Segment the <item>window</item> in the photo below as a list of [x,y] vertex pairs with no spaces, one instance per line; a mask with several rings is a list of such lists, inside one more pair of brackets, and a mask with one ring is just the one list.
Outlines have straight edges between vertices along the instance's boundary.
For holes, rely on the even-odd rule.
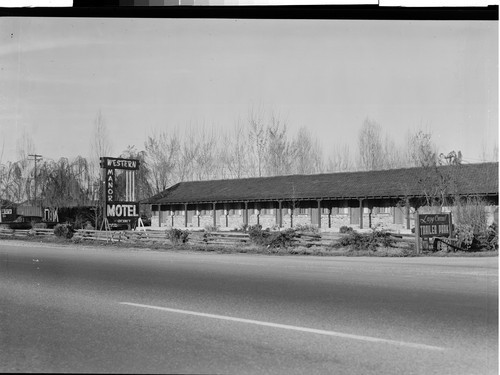
[[271,202],[270,202],[263,204],[261,207],[261,215],[273,215],[275,211],[274,210],[273,203]]
[[298,214],[301,215],[308,215],[309,213],[309,209],[307,208],[298,208]]
[[391,207],[378,207],[378,213],[383,214],[390,214],[391,212]]
[[322,208],[322,213],[323,215],[327,215],[330,214],[330,209],[328,208]]
[[349,207],[340,207],[339,210],[339,214],[348,215],[349,213]]

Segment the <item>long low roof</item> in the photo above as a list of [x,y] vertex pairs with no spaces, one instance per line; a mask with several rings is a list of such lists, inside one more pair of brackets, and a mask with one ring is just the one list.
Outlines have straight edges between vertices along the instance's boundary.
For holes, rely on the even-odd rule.
[[481,195],[498,196],[498,163],[482,163],[453,166],[443,166],[428,168],[411,168],[371,171],[333,173],[309,175],[294,175],[254,178],[181,182],[150,198],[141,203],[160,204],[255,201],[278,200],[383,198],[420,197],[424,196],[424,190],[428,190],[442,183],[443,179],[451,181],[449,190],[462,195]]

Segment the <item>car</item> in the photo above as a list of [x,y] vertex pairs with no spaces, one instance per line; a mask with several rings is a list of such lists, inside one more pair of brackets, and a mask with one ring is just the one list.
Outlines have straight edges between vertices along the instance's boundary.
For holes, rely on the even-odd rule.
[[31,229],[35,223],[41,222],[41,218],[36,216],[18,216],[14,221],[10,222],[6,222],[2,223],[2,226],[5,227],[16,230],[17,229]]

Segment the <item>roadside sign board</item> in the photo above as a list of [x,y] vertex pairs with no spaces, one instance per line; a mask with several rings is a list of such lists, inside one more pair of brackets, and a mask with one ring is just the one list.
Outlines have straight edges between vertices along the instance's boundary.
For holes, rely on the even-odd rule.
[[443,237],[450,237],[452,233],[452,225],[451,214],[447,213],[441,213],[439,214],[418,214],[418,226],[419,234],[420,238]]

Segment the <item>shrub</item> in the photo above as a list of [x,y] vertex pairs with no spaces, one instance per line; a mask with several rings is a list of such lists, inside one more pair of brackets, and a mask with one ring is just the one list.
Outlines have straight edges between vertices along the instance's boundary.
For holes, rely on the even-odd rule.
[[494,223],[488,227],[488,230],[484,237],[479,237],[479,242],[484,246],[484,250],[491,251],[498,250],[498,227],[496,223]]
[[472,225],[464,224],[457,224],[455,227],[455,235],[458,239],[459,245],[462,249],[469,251],[493,251],[498,249],[498,230],[497,225],[494,223],[484,231],[476,234]]
[[355,250],[369,250],[376,251],[378,247],[390,247],[395,244],[395,240],[391,237],[389,233],[384,230],[375,230],[369,233],[361,233],[353,231],[342,237],[335,245],[335,247],[349,247]]
[[339,232],[344,234],[346,233],[350,233],[354,232],[353,228],[351,227],[346,226],[342,226],[341,228],[340,226]]
[[58,237],[68,238],[69,239],[73,237],[74,230],[72,226],[69,224],[57,224],[54,228],[54,234]]
[[276,232],[272,232],[265,240],[267,247],[276,248],[286,248],[292,246],[294,241],[297,234],[294,229],[287,229],[287,230]]
[[294,228],[296,231],[309,232],[315,233],[319,233],[319,229],[317,226],[309,225],[301,225],[299,224],[294,227]]
[[458,239],[460,247],[469,251],[486,251],[498,249],[498,229],[495,223],[490,226],[487,225],[486,207],[487,203],[482,198],[476,197],[469,197],[468,199],[456,200],[453,212],[453,219],[455,223],[455,235]]
[[214,232],[218,231],[220,227],[219,226],[215,226],[212,224],[208,224],[210,225],[205,225],[204,229],[206,230],[204,231],[210,232]]
[[166,237],[171,240],[172,244],[187,243],[190,232],[186,230],[182,230],[175,228],[170,228],[166,233]]
[[266,238],[270,236],[270,232],[269,229],[263,230],[262,231],[262,226],[258,224],[251,226],[248,227],[248,229],[249,237],[251,242],[257,245],[265,245],[266,243]]
[[248,228],[249,237],[251,242],[257,245],[272,248],[285,248],[293,245],[294,239],[297,235],[296,231],[293,229],[289,229],[282,231],[271,232],[269,229],[263,230],[261,225],[253,225]]
[[88,220],[85,224],[84,228],[82,229],[89,230],[94,230],[94,228],[91,222],[89,221]]
[[472,245],[474,238],[474,234],[472,225],[468,224],[456,224],[455,228],[455,232],[458,239],[458,243],[461,248],[466,249],[470,249]]

